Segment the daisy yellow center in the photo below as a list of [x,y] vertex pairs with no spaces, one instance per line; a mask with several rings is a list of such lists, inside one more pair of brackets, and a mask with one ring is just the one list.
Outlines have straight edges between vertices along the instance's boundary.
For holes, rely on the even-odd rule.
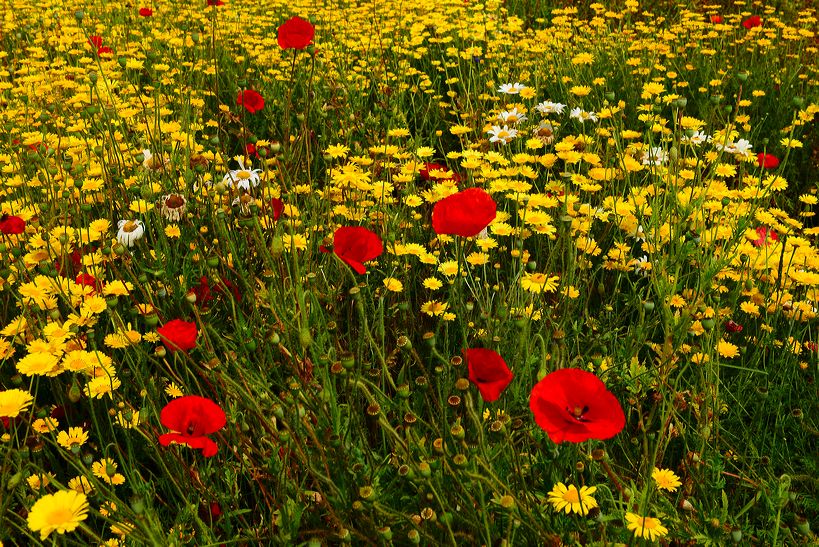
[[138,226],[137,222],[132,221],[128,221],[123,225],[122,230],[125,232],[130,233],[136,230]]
[[648,530],[652,530],[657,528],[658,521],[656,519],[649,517],[644,517],[637,523],[641,526],[639,527]]
[[252,177],[250,172],[246,170],[242,170],[242,171],[237,172],[236,177],[242,180],[246,180]]
[[49,526],[61,526],[73,520],[74,515],[67,507],[59,507],[52,510],[45,519]]
[[580,502],[579,491],[575,488],[569,488],[563,495],[563,500],[569,503],[574,504]]

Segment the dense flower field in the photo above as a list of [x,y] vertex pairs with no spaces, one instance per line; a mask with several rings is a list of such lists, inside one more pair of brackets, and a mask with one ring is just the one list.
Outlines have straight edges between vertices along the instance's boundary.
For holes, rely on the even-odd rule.
[[808,1],[773,7],[759,0],[685,8],[686,2],[559,3],[542,0],[290,1],[215,0],[75,3],[14,1],[0,24],[0,510],[0,545],[364,544],[368,545],[815,544],[819,509],[819,340],[819,225],[815,216],[819,185],[819,80],[817,12]]

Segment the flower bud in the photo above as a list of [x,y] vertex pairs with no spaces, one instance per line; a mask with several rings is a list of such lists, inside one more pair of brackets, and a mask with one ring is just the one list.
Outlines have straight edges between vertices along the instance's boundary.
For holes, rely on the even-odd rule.
[[313,339],[309,328],[303,326],[299,331],[299,342],[303,348],[308,348],[312,343]]

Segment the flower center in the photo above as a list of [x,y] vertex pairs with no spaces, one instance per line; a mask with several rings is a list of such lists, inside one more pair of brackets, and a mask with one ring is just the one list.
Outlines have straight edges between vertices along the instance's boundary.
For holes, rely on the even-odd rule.
[[246,170],[241,170],[243,171],[238,171],[236,174],[237,178],[242,180],[246,180],[251,178],[251,174],[250,172]]
[[563,495],[563,500],[569,503],[579,503],[580,499],[579,498],[579,493],[577,489],[571,486]]
[[590,421],[582,416],[589,410],[588,406],[579,407],[581,406],[575,406],[572,408],[567,407],[567,410],[574,419],[579,422],[587,422]]
[[53,510],[48,514],[46,519],[49,525],[54,526],[58,526],[63,525],[68,522],[72,520],[73,516],[72,512],[68,509],[64,507],[58,507]]
[[138,224],[136,222],[132,221],[128,221],[123,225],[122,230],[125,232],[129,233],[133,232],[138,228]]
[[180,207],[185,204],[185,200],[181,195],[173,194],[166,199],[165,203],[166,207],[173,209]]

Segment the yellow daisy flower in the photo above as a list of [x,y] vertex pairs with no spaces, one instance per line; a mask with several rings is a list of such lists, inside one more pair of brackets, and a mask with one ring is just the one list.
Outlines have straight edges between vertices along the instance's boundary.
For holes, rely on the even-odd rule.
[[27,521],[29,529],[35,532],[40,532],[40,538],[42,542],[55,530],[59,535],[75,530],[83,520],[87,519],[88,503],[86,495],[72,490],[67,490],[45,495],[34,504],[28,514]]
[[664,469],[654,468],[652,475],[658,489],[666,490],[673,493],[682,484],[678,476],[672,470]]
[[668,533],[668,529],[664,527],[658,518],[648,517],[642,517],[636,514],[630,512],[626,514],[627,528],[633,532],[635,537],[644,538],[650,541],[663,537]]
[[584,486],[579,489],[574,485],[567,486],[561,482],[556,484],[549,493],[549,501],[557,512],[564,512],[567,514],[573,512],[584,516],[588,514],[589,510],[598,506],[597,502],[592,496],[596,490],[596,487],[588,487]]

